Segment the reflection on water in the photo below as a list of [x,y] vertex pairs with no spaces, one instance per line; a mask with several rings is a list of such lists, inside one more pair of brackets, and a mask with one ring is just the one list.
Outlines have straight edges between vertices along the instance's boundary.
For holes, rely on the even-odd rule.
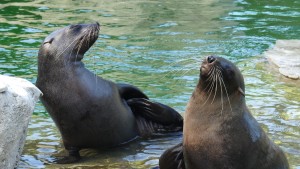
[[[4,0],[0,6],[0,74],[22,77],[35,83],[37,71],[37,54],[40,43],[52,31],[72,23],[93,22],[98,21],[101,25],[100,38],[85,56],[84,61],[89,69],[105,78],[118,82],[132,83],[142,89],[151,99],[170,105],[179,111],[183,112],[199,76],[199,66],[202,57],[211,54],[223,56],[235,62],[242,71],[245,78],[246,86],[247,103],[254,115],[272,139],[282,147],[287,154],[292,168],[300,168],[300,86],[299,82],[288,80],[276,73],[271,73],[273,69],[260,54],[274,44],[276,39],[294,39],[299,37],[300,11],[300,2],[296,0],[277,1],[243,0],[225,0],[221,2],[216,0],[164,1],[103,1],[94,0],[88,1],[80,0],[76,1],[68,0],[39,1],[25,0]],[[91,168],[149,168],[157,165],[160,154],[167,148],[181,141],[181,135],[175,134],[168,137],[157,136],[152,140],[138,140],[126,146],[110,150],[99,151],[85,150],[81,152],[85,157],[82,164],[58,166],[52,163],[56,156],[63,155],[59,134],[51,119],[45,111],[42,105],[38,103],[30,124],[26,143],[19,168],[70,168],[74,167]]]

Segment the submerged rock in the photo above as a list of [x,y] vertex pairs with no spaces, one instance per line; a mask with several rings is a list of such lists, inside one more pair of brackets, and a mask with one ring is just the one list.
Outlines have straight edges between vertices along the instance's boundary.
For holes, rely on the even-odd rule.
[[277,40],[275,46],[271,49],[263,53],[268,59],[269,61],[277,66],[280,73],[285,76],[292,79],[300,79],[300,40]]
[[25,141],[27,130],[28,124],[30,119],[36,103],[38,99],[41,94],[41,91],[31,83],[25,79],[11,77],[0,75],[0,168],[7,169],[16,168],[22,152]]

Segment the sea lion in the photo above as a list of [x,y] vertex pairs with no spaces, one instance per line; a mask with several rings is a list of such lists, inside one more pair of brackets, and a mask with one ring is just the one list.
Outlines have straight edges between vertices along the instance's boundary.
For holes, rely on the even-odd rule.
[[223,58],[214,56],[210,56],[203,60],[200,70],[200,79],[188,103],[184,117],[183,143],[171,148],[164,152],[160,159],[159,163],[161,169],[173,169],[177,168],[196,169],[288,169],[289,165],[284,153],[276,144],[271,141],[255,119],[251,114],[245,103],[245,89],[243,76],[238,68],[231,62]]
[[175,131],[182,130],[183,120],[180,114],[173,109],[163,104],[150,101],[146,95],[136,87],[128,84],[117,84],[111,81],[99,77],[84,67],[82,60],[86,51],[94,44],[98,37],[100,25],[97,23],[93,24],[83,24],[71,25],[53,32],[44,40],[40,47],[38,55],[38,75],[36,85],[44,94],[41,98],[43,104],[58,128],[61,134],[64,146],[70,155],[57,161],[59,163],[71,163],[80,160],[79,150],[83,148],[101,148],[114,147],[128,142],[139,136],[147,137],[159,130]]

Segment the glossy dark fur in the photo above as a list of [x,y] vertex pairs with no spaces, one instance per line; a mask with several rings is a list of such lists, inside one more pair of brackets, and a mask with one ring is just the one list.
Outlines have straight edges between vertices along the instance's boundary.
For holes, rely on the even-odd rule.
[[[182,129],[182,117],[173,109],[165,105],[151,101],[148,98],[144,93],[134,86],[125,84],[118,84],[102,78],[96,75],[84,67],[82,60],[86,51],[91,47],[98,37],[100,27],[98,23],[95,24],[84,24],[72,25],[58,30],[50,34],[44,41],[39,50],[38,63],[38,76],[36,85],[44,94],[41,98],[42,102],[57,126],[62,136],[64,146],[69,152],[69,156],[57,162],[62,163],[70,163],[80,160],[79,150],[83,148],[105,148],[117,146],[128,142],[134,139],[138,136],[150,136],[159,129],[176,130]],[[138,124],[137,117],[145,122],[142,124]],[[166,122],[165,124],[160,122]]]
[[[166,164],[166,161],[170,161],[174,159],[173,162],[167,162],[171,165],[160,165],[162,169],[174,169],[174,163],[176,168],[197,169],[289,169],[288,162],[282,150],[269,139],[266,134],[252,115],[246,105],[245,100],[245,93],[244,80],[242,75],[238,68],[231,62],[221,57],[209,56],[203,62],[200,69],[200,79],[191,97],[186,109],[184,121],[183,146],[178,145],[166,151],[160,158],[160,164]],[[175,159],[173,154],[177,155],[182,151],[183,155],[183,159],[177,158]]]

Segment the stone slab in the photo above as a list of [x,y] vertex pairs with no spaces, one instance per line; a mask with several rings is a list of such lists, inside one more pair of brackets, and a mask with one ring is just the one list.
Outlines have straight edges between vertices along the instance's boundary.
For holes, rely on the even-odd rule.
[[278,71],[283,75],[287,77],[292,79],[299,80],[300,78],[300,40],[277,40],[276,43],[273,48],[270,49],[263,54],[269,61],[270,62],[274,64],[278,67]]

